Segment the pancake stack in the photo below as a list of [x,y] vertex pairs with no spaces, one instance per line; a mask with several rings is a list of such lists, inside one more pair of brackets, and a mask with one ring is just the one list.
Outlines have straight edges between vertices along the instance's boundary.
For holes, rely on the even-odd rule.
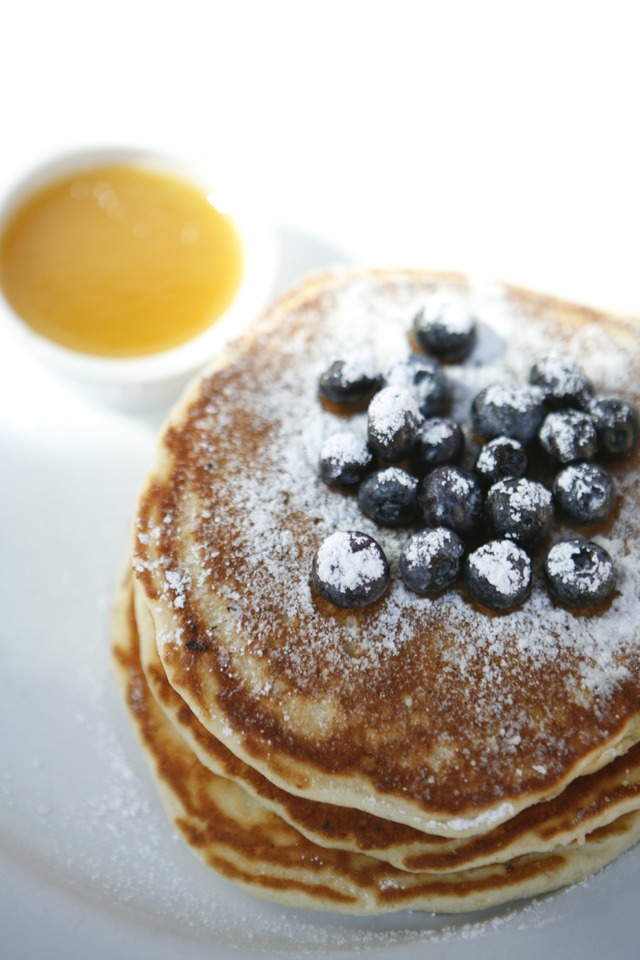
[[[640,839],[640,529],[638,453],[612,465],[619,497],[614,516],[586,533],[609,551],[616,565],[616,589],[608,600],[590,608],[570,609],[551,597],[540,568],[550,543],[579,534],[559,520],[533,560],[533,588],[525,602],[505,612],[490,611],[471,599],[459,582],[433,598],[408,590],[398,572],[399,553],[411,530],[379,526],[360,511],[355,495],[334,490],[319,477],[318,456],[324,438],[344,429],[366,434],[366,410],[341,410],[318,399],[318,378],[335,359],[372,354],[384,368],[409,355],[411,320],[430,297],[442,294],[463,300],[479,320],[476,346],[466,361],[447,366],[451,412],[466,430],[469,461],[477,449],[468,421],[471,398],[488,383],[523,383],[538,357],[554,351],[579,360],[600,393],[639,401],[640,329],[630,322],[505,286],[474,287],[462,276],[413,271],[347,270],[308,278],[273,305],[251,332],[189,387],[164,427],[136,512],[130,559],[119,589],[113,620],[113,656],[124,697],[173,822],[189,846],[213,869],[259,896],[290,905],[359,915],[405,909],[465,913],[555,889],[590,875]],[[355,610],[335,605],[318,594],[311,582],[312,558],[321,541],[337,530],[360,530],[379,541],[391,565],[391,584],[380,600]]]

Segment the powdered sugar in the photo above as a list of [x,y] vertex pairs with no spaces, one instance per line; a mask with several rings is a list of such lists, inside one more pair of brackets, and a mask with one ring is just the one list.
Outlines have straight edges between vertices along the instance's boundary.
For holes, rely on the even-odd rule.
[[373,351],[365,349],[350,351],[344,358],[343,372],[346,378],[352,380],[367,379],[374,380],[379,374],[378,361]]
[[363,464],[367,463],[371,456],[367,454],[366,444],[352,433],[346,432],[333,434],[325,440],[320,450],[321,458],[333,459],[339,463],[344,463],[348,461],[355,461]]
[[408,420],[417,424],[421,418],[415,398],[408,390],[398,387],[390,386],[382,389],[372,398],[368,409],[369,421],[377,436],[388,442],[392,441],[395,435],[404,428]]
[[451,494],[460,498],[468,497],[471,495],[474,484],[471,476],[467,476],[457,470],[448,470],[447,475],[447,480]]
[[[185,556],[168,568],[210,587],[224,603],[239,603],[233,651],[225,662],[234,685],[251,684],[259,711],[261,697],[269,711],[275,674],[290,696],[290,715],[304,711],[309,694],[350,704],[341,722],[354,731],[377,722],[403,751],[413,749],[409,733],[416,724],[438,743],[439,757],[454,737],[479,758],[476,770],[465,768],[465,791],[480,783],[499,794],[501,784],[518,775],[512,764],[513,738],[519,738],[520,776],[526,776],[526,756],[548,771],[535,777],[553,779],[566,761],[561,721],[544,708],[545,700],[588,703],[598,720],[580,735],[595,741],[627,670],[640,659],[637,636],[640,608],[636,544],[640,539],[635,487],[637,475],[620,474],[621,509],[615,524],[615,555],[620,557],[619,594],[599,616],[580,619],[550,599],[538,578],[526,603],[505,615],[489,618],[472,609],[463,591],[456,588],[434,598],[417,596],[402,583],[397,564],[408,533],[378,526],[361,513],[355,498],[330,490],[318,477],[318,453],[324,439],[347,428],[360,439],[367,434],[366,411],[344,417],[321,407],[317,397],[318,375],[336,358],[366,348],[388,364],[408,356],[407,330],[425,292],[408,281],[393,290],[367,282],[353,282],[306,306],[304,324],[298,329],[295,316],[277,339],[277,354],[271,358],[270,331],[255,343],[261,366],[241,366],[229,386],[219,379],[193,417],[202,427],[193,441],[199,459],[218,456],[228,461],[222,487],[211,473],[210,501],[200,505],[211,519],[175,504],[169,529],[192,529],[203,548],[200,555]],[[552,312],[532,318],[500,288],[473,291],[479,321],[477,346],[466,364],[451,367],[452,415],[469,429],[470,397],[489,383],[523,381],[534,358],[546,352],[557,328]],[[333,615],[320,608],[308,579],[313,553],[332,533],[358,529],[379,541],[391,565],[392,583],[380,602],[349,617]],[[581,328],[568,348],[579,356],[588,342],[589,373],[600,389],[633,382],[634,352],[613,349],[609,333],[594,323]],[[432,756],[414,788],[427,798],[447,789],[447,777],[458,777],[455,764]],[[240,408],[262,443],[248,453],[233,430],[234,410]],[[151,532],[158,522],[139,530],[150,543],[140,543],[140,565],[161,563],[164,541],[157,543]],[[487,570],[498,586],[505,571]]]
[[336,531],[323,541],[317,552],[316,570],[323,581],[341,591],[354,591],[383,576],[385,571],[383,559],[369,538],[356,532]]
[[511,541],[503,540],[489,543],[480,547],[469,556],[468,562],[477,576],[489,584],[505,597],[509,596],[514,590],[519,590],[530,583],[531,577],[531,569],[530,564],[521,569],[522,552]]
[[[540,518],[541,528],[537,536],[538,540],[548,527],[552,517],[552,508],[553,500],[551,492],[541,483],[525,478],[512,478],[496,482],[488,492],[485,507],[495,528],[511,539],[518,539],[524,536],[523,521],[529,520],[532,525],[535,518]],[[544,516],[549,519],[543,522]]]
[[172,603],[175,608],[184,608],[186,595],[191,585],[191,577],[188,571],[179,572],[171,570],[165,570],[165,580],[168,590],[173,597]]
[[[576,575],[576,569],[582,555],[579,543],[575,540],[556,543],[549,553],[547,561],[547,567],[551,575],[566,583],[572,582]],[[595,555],[590,564],[580,563],[579,568],[581,578],[587,581],[591,588],[596,588],[611,577],[611,565],[605,558]]]
[[588,460],[594,455],[597,449],[596,430],[592,419],[588,414],[575,410],[548,413],[545,418],[539,432],[540,441],[547,452],[559,463],[566,464],[576,460]]
[[448,542],[451,534],[446,528],[436,528],[425,532],[425,536],[419,537],[413,537],[409,540],[404,554],[407,560],[412,563],[422,562],[429,563]]
[[557,474],[555,482],[555,486],[559,489],[567,493],[573,492],[578,499],[590,494],[592,490],[592,478],[584,475],[581,469],[575,465],[571,465]]
[[521,413],[525,413],[530,409],[532,398],[540,400],[541,396],[541,392],[531,388],[514,385],[509,385],[500,383],[496,383],[487,388],[485,402],[499,408],[503,408]]
[[469,301],[464,297],[444,294],[428,297],[422,309],[425,324],[438,323],[452,333],[464,335],[469,333],[475,325],[475,318],[471,311]]
[[452,430],[450,421],[444,420],[440,418],[433,418],[425,421],[421,429],[420,434],[421,441],[425,444],[431,444],[436,445],[450,437]]
[[[290,509],[311,511],[320,521],[317,526],[318,541],[337,529],[360,529],[379,540],[394,567],[406,533],[382,529],[363,516],[351,498],[318,491],[317,467],[318,437],[343,428],[344,420],[329,412],[321,410],[313,391],[319,371],[335,356],[364,355],[386,357],[393,351],[399,361],[407,354],[406,331],[417,304],[409,286],[391,306],[366,284],[359,288],[356,283],[333,297],[328,314],[320,305],[318,322],[327,325],[325,355],[310,354],[304,364],[292,338],[287,345],[296,355],[295,379],[290,376],[285,363],[277,370],[279,382],[255,397],[255,406],[268,422],[276,418],[279,432],[268,441],[281,469],[274,475],[270,467],[262,474],[259,463],[237,478],[231,493],[246,516],[246,542],[254,544],[248,556],[259,561],[259,571],[267,583],[291,583],[286,606],[308,617],[311,631],[316,616],[306,590],[299,591],[297,584],[305,581],[304,543],[283,543],[281,506],[286,495]],[[546,339],[536,328],[506,317],[502,293],[493,291],[479,313],[485,324],[491,324],[492,338],[503,328],[518,329],[518,346],[508,353],[508,363],[518,360],[517,367],[506,367],[521,372],[531,361],[533,340],[539,352]],[[460,408],[454,412],[464,421],[468,416],[468,399],[482,384],[496,375],[496,369],[504,369],[502,358],[484,367],[476,364],[486,342],[481,324],[477,351],[469,364],[452,370]],[[300,559],[300,578],[292,580],[290,571],[278,558],[291,549]],[[393,590],[394,602],[411,609],[416,600],[398,583]],[[355,414],[349,421],[355,435],[366,431],[366,414]],[[456,608],[459,602],[457,593],[437,600],[440,609]],[[382,409],[391,429],[398,421],[392,405]],[[612,362],[602,347],[593,354],[597,362]],[[512,401],[517,403],[518,392],[506,388]],[[565,615],[560,609],[553,614],[556,619],[564,619]],[[255,552],[255,543],[265,544],[259,555]],[[357,662],[360,669],[370,660],[366,657]],[[538,655],[545,658],[545,647],[538,648]],[[476,292],[481,306],[483,292]],[[383,630],[388,636],[392,623]]]

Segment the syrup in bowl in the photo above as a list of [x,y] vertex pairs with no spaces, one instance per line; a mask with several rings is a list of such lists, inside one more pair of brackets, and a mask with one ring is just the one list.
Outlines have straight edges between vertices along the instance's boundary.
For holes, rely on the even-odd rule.
[[78,159],[67,169],[39,177],[36,183],[17,191],[0,227],[0,286],[9,311],[41,352],[76,363],[77,368],[111,379],[153,379],[203,364],[212,345],[238,332],[258,304],[247,302],[267,290],[256,289],[256,259],[264,288],[270,257],[266,248],[259,253],[251,247],[256,237],[241,219],[220,209],[204,179],[131,155],[105,156],[101,163],[99,153],[94,161]]

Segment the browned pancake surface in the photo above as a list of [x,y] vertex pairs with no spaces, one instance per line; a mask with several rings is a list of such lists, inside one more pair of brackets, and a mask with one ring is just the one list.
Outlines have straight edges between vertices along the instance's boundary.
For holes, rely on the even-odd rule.
[[138,634],[140,661],[151,693],[184,739],[186,745],[208,769],[239,784],[261,803],[275,812],[304,835],[322,846],[368,853],[405,870],[420,872],[449,872],[512,859],[517,856],[551,850],[559,846],[583,841],[587,834],[640,807],[640,744],[593,774],[577,778],[555,799],[529,807],[513,818],[484,834],[463,839],[453,839],[423,833],[409,826],[380,818],[352,808],[317,802],[285,792],[237,757],[206,730],[168,682],[158,655],[154,634],[148,631],[150,614],[138,601],[135,621],[130,628]]
[[493,906],[518,898],[546,892],[589,875],[636,842],[640,834],[640,813],[630,813],[589,834],[583,844],[570,844],[542,854],[517,857],[507,863],[435,875],[407,873],[381,861],[360,854],[318,847],[231,781],[210,772],[186,746],[151,695],[140,661],[130,583],[126,579],[116,601],[113,624],[113,649],[115,668],[133,723],[156,778],[167,811],[184,840],[203,861],[226,878],[260,896],[285,904],[351,914],[381,913],[407,909],[449,912],[465,912]]
[[[429,831],[457,835],[484,831],[524,807],[557,793],[574,777],[603,765],[640,738],[640,646],[638,457],[614,467],[621,500],[614,519],[593,535],[609,549],[619,566],[618,588],[612,601],[588,614],[565,610],[550,599],[538,576],[531,598],[515,611],[498,617],[476,607],[456,588],[431,601],[410,593],[397,576],[397,555],[406,534],[382,530],[362,516],[353,497],[329,490],[316,476],[321,438],[348,425],[362,430],[362,424],[323,409],[317,398],[317,377],[330,361],[357,347],[373,347],[382,362],[407,353],[410,320],[426,293],[446,287],[466,291],[463,279],[405,272],[345,273],[309,281],[278,304],[230,362],[205,376],[186,397],[163,436],[154,471],[140,501],[136,527],[135,568],[155,619],[160,654],[169,680],[207,729],[274,783],[313,799],[352,806]],[[481,325],[478,353],[461,369],[452,368],[455,410],[464,418],[472,392],[495,380],[524,382],[532,361],[555,348],[580,360],[600,392],[631,396],[639,380],[640,334],[634,325],[552,300],[498,287],[478,296]],[[395,573],[390,591],[378,603],[357,611],[342,610],[317,597],[308,581],[312,554],[322,539],[337,529],[361,529],[383,542]],[[558,525],[553,537],[577,534]]]

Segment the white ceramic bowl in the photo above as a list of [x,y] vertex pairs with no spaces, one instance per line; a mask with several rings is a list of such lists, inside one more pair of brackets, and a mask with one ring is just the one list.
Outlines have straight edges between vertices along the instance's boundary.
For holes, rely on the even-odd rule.
[[0,201],[0,232],[16,207],[33,191],[60,177],[104,164],[122,163],[175,175],[199,187],[231,221],[241,241],[244,257],[244,268],[240,285],[229,307],[202,333],[174,348],[156,353],[128,358],[97,357],[61,346],[33,330],[13,309],[0,289],[0,329],[16,339],[37,358],[72,380],[99,388],[113,397],[132,395],[185,380],[251,324],[271,295],[275,269],[275,244],[272,230],[243,204],[211,163],[198,157],[141,149],[112,147],[77,150],[42,163],[18,183],[6,190]]

